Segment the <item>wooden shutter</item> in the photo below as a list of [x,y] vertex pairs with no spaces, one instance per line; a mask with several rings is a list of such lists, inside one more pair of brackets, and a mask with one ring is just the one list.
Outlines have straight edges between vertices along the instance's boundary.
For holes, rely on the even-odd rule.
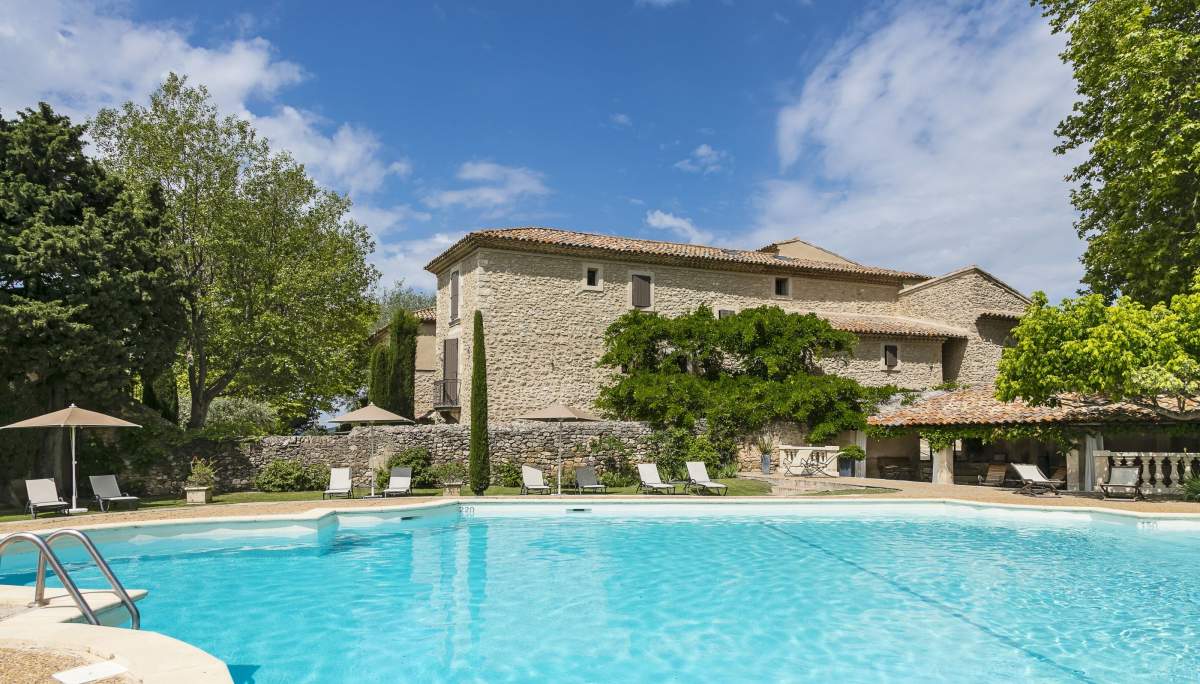
[[652,303],[651,288],[652,290],[652,280],[650,275],[634,274],[632,277],[632,306],[639,308],[649,308]]
[[458,377],[458,338],[443,340],[443,379],[448,380],[456,380]]
[[884,363],[887,368],[893,368],[898,365],[898,347],[895,345],[884,345]]
[[460,292],[459,271],[453,271],[450,276],[450,320],[454,321],[459,319],[459,304]]
[[724,309],[719,309],[718,312],[718,318],[722,319],[733,316],[736,313],[732,310]]

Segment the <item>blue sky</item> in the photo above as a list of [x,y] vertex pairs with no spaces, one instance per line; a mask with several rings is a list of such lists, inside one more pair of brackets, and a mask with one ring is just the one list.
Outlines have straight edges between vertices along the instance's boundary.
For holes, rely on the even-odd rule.
[[1053,128],[1073,101],[1070,73],[1056,58],[1062,44],[1025,0],[844,2],[832,0],[386,3],[113,2],[97,4],[45,0],[0,5],[0,64],[0,110],[7,114],[43,99],[81,119],[127,98],[142,101],[168,71],[177,70],[208,86],[222,109],[248,118],[279,146],[290,149],[323,184],[353,196],[356,217],[371,228],[378,242],[375,260],[387,284],[400,278],[421,288],[432,284],[422,265],[468,230],[479,227],[536,224],[599,232],[751,248],[796,235],[866,263],[937,274],[975,262],[1027,292],[1038,288],[1063,297],[1077,288],[1079,244],[1063,178],[1072,161],[1052,155]]

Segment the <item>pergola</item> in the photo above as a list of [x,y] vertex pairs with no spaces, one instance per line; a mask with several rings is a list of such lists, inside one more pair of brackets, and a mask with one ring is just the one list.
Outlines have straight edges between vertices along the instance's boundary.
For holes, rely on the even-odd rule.
[[[1040,432],[1069,435],[1073,443],[1066,460],[1068,489],[1092,492],[1097,480],[1094,455],[1102,448],[1102,435],[1106,429],[1139,429],[1152,430],[1163,427],[1163,420],[1149,409],[1122,403],[1088,404],[1066,401],[1057,406],[1032,406],[1020,400],[1005,403],[995,398],[994,388],[990,387],[929,392],[911,403],[886,407],[867,421],[872,427],[885,429],[891,433],[944,434],[959,432],[966,435],[988,432],[1035,435]],[[932,450],[932,482],[940,484],[954,484],[954,446],[943,444]]]

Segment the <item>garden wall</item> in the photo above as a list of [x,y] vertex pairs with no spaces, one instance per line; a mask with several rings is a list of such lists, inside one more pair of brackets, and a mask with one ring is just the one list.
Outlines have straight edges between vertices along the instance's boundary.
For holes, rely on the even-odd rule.
[[[355,485],[369,486],[370,473],[385,464],[391,455],[412,447],[424,447],[430,451],[434,464],[456,461],[466,464],[469,445],[470,427],[460,424],[434,424],[436,425],[356,427],[348,434],[309,436],[272,436],[240,444],[237,453],[226,454],[217,465],[219,481],[218,488],[224,490],[250,488],[255,473],[271,461],[285,459],[331,467],[350,466]],[[602,421],[591,423],[568,423],[558,424],[516,422],[490,426],[491,461],[493,466],[505,462],[538,467],[548,474],[555,466],[560,436],[563,450],[564,468],[591,464],[574,453],[575,447],[585,448],[597,437],[614,436],[626,444],[635,460],[645,459],[650,428],[643,423]],[[374,434],[375,456],[370,458],[370,438]]]

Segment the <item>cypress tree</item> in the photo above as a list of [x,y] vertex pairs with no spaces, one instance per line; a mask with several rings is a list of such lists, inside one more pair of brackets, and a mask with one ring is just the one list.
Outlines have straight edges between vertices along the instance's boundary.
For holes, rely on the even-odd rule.
[[371,352],[369,362],[369,376],[368,399],[376,405],[389,410],[392,403],[394,381],[392,369],[394,365],[392,361],[393,356],[390,344],[382,343],[375,346]]
[[477,310],[474,315],[474,324],[472,354],[472,367],[470,441],[469,460],[469,482],[471,490],[477,495],[482,495],[488,486],[490,474],[486,364],[482,313]]
[[393,391],[392,398],[394,405],[383,407],[408,418],[415,418],[415,364],[417,341],[421,322],[409,311],[401,309],[395,312],[390,325],[389,343],[392,355]]

